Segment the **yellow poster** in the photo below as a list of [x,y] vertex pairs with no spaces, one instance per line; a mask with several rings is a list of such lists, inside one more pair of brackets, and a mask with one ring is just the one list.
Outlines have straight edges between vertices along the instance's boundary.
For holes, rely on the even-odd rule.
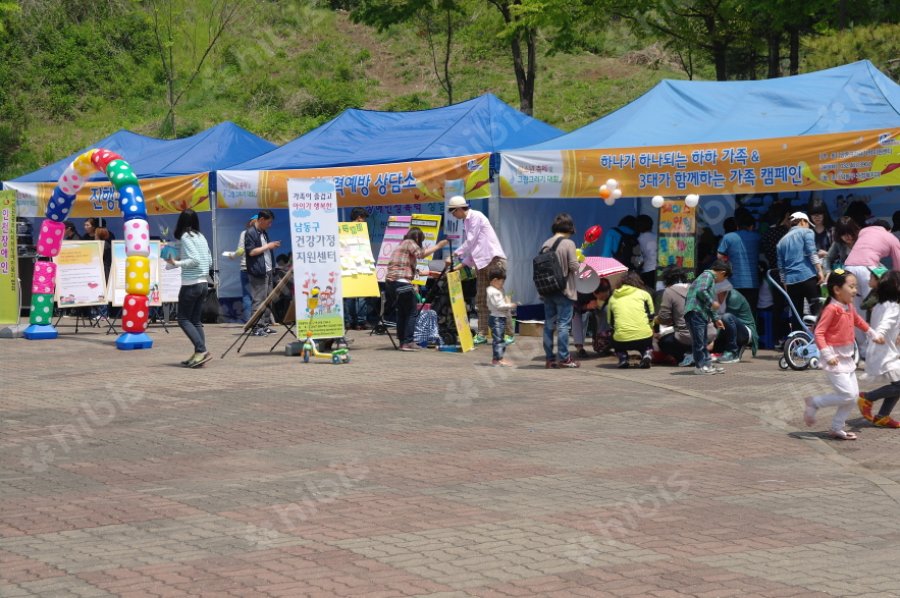
[[[427,249],[433,246],[437,243],[440,232],[441,220],[441,215],[427,214],[412,214],[411,219],[410,226],[420,228],[423,232],[425,236],[422,248]],[[418,260],[416,277],[413,281],[414,284],[423,285],[427,282],[428,278],[429,264],[432,258],[427,257]]]
[[105,305],[108,301],[106,294],[107,290],[103,259],[103,241],[63,241],[60,253],[53,259],[57,266],[55,300],[60,308],[96,305]]
[[609,149],[587,149],[503,152],[500,174],[501,197],[599,197],[600,187],[609,177],[617,180],[625,196],[636,197],[659,195],[665,196],[783,192],[836,189],[850,191],[861,188],[900,185],[900,128],[887,128],[881,130],[688,145]]
[[[0,324],[14,324],[18,322],[20,309],[17,282],[17,251],[16,220],[16,197],[14,192],[8,190],[0,191]],[[24,284],[30,284],[29,280]]]
[[376,297],[380,294],[376,277],[375,264],[368,233],[367,222],[345,222],[338,225],[340,252],[342,291],[343,298],[367,297]]
[[465,353],[474,349],[474,343],[469,324],[460,277],[458,272],[450,272],[447,276],[451,304],[460,345],[461,351]]

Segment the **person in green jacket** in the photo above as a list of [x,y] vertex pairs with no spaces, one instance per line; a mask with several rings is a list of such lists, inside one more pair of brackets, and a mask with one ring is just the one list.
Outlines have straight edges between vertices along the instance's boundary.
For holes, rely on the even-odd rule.
[[640,368],[650,368],[653,333],[651,325],[654,315],[653,299],[644,286],[640,275],[635,272],[628,272],[609,300],[608,311],[611,325],[613,329],[613,347],[619,360],[618,368],[629,368],[628,351],[638,351],[641,355]]
[[717,338],[713,350],[722,352],[717,362],[721,364],[739,363],[744,350],[750,345],[754,357],[758,349],[758,333],[755,321],[748,300],[726,280],[716,284],[715,289],[720,307],[720,315],[723,326],[722,333]]
[[715,295],[715,284],[724,280],[731,274],[731,266],[726,262],[717,259],[711,266],[697,277],[689,287],[684,309],[685,315],[685,321],[691,333],[694,362],[695,374],[719,374],[724,372],[723,368],[713,365],[707,348],[708,336],[707,326],[710,321],[715,323],[716,328],[722,329],[724,325],[718,313],[719,304]]

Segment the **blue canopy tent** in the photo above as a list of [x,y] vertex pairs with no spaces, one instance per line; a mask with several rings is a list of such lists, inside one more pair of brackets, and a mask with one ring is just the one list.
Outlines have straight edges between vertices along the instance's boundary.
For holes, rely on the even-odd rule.
[[[233,123],[226,121],[189,137],[172,140],[159,139],[142,135],[123,129],[52,164],[7,182],[13,187],[16,183],[41,182],[56,182],[67,166],[78,156],[89,149],[103,148],[118,152],[129,164],[140,179],[194,174],[228,167],[274,149],[276,145],[253,134]],[[97,173],[90,180],[102,180],[105,176]]]
[[444,158],[484,152],[496,152],[541,142],[560,135],[561,131],[514,109],[492,94],[485,95],[450,106],[420,111],[394,112],[348,109],[329,122],[276,149],[231,167],[235,170],[272,170],[380,164]]
[[[541,164],[543,158],[538,151],[608,149],[610,156],[626,152],[626,148],[673,146],[689,148],[698,144],[798,137],[833,133],[900,129],[900,86],[882,73],[868,60],[842,66],[797,76],[755,81],[684,81],[664,80],[638,99],[600,119],[569,133],[541,143],[502,152],[501,174],[506,171],[509,159]],[[649,202],[619,201],[611,208],[594,198],[548,202],[543,200],[560,197],[539,193],[529,197],[504,200],[502,204],[504,224],[500,240],[518,259],[511,262],[513,288],[523,300],[536,300],[536,295],[527,280],[532,237],[542,236],[555,213],[564,210],[572,213],[581,232],[591,224],[599,223],[606,229],[615,225],[621,216],[643,210],[655,218],[657,211],[649,207]],[[733,212],[734,202],[732,197],[704,195],[701,205],[709,224],[717,225]],[[624,188],[624,195],[651,196],[661,192],[652,188],[641,190]],[[842,191],[821,191],[822,198],[833,202]],[[805,203],[811,193],[807,192],[797,201]]]
[[[227,194],[228,180],[237,180],[255,186],[259,171],[375,165],[457,157],[480,153],[492,153],[492,162],[496,167],[499,151],[539,142],[560,135],[561,131],[514,109],[492,94],[485,95],[450,106],[420,111],[394,112],[348,109],[329,122],[276,149],[220,172],[218,186],[223,196]],[[222,209],[219,218],[219,231],[222,238],[237,239],[253,209]],[[222,260],[222,296],[238,295],[237,286],[228,281],[237,281],[237,264]],[[369,227],[373,242],[377,245],[383,232],[385,213],[372,213]],[[277,218],[269,236],[280,239],[289,239],[287,218]]]

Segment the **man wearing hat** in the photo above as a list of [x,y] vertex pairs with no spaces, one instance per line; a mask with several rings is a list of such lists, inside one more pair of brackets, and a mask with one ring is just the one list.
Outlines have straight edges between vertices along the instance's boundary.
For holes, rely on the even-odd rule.
[[[474,342],[479,345],[487,342],[489,331],[488,324],[489,310],[487,305],[486,290],[489,285],[488,274],[492,267],[498,267],[506,270],[506,258],[496,234],[488,218],[482,213],[471,208],[463,196],[456,195],[449,199],[448,208],[450,215],[463,221],[463,226],[465,233],[465,242],[453,253],[462,260],[453,270],[459,270],[464,265],[476,268],[476,307],[478,314],[478,330]],[[507,318],[505,340],[508,344],[513,341],[512,318]]]
[[[820,285],[825,283],[825,276],[815,243],[815,235],[810,225],[810,218],[804,212],[795,212],[790,216],[791,230],[776,244],[777,264],[782,283],[785,287],[791,300],[799,314],[803,315],[803,305],[804,299],[808,302],[811,315],[818,315],[821,304],[821,296]],[[800,323],[795,321],[795,330],[800,330]]]

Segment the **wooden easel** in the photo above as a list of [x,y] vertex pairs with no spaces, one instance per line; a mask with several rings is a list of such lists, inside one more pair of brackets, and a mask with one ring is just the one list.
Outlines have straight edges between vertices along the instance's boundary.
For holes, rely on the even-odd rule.
[[293,280],[293,265],[291,265],[282,280],[276,285],[257,310],[255,311],[244,325],[241,333],[238,337],[220,357],[224,358],[234,346],[243,339],[236,352],[239,353],[246,342],[252,334],[254,328],[266,311],[278,297],[285,286]]

